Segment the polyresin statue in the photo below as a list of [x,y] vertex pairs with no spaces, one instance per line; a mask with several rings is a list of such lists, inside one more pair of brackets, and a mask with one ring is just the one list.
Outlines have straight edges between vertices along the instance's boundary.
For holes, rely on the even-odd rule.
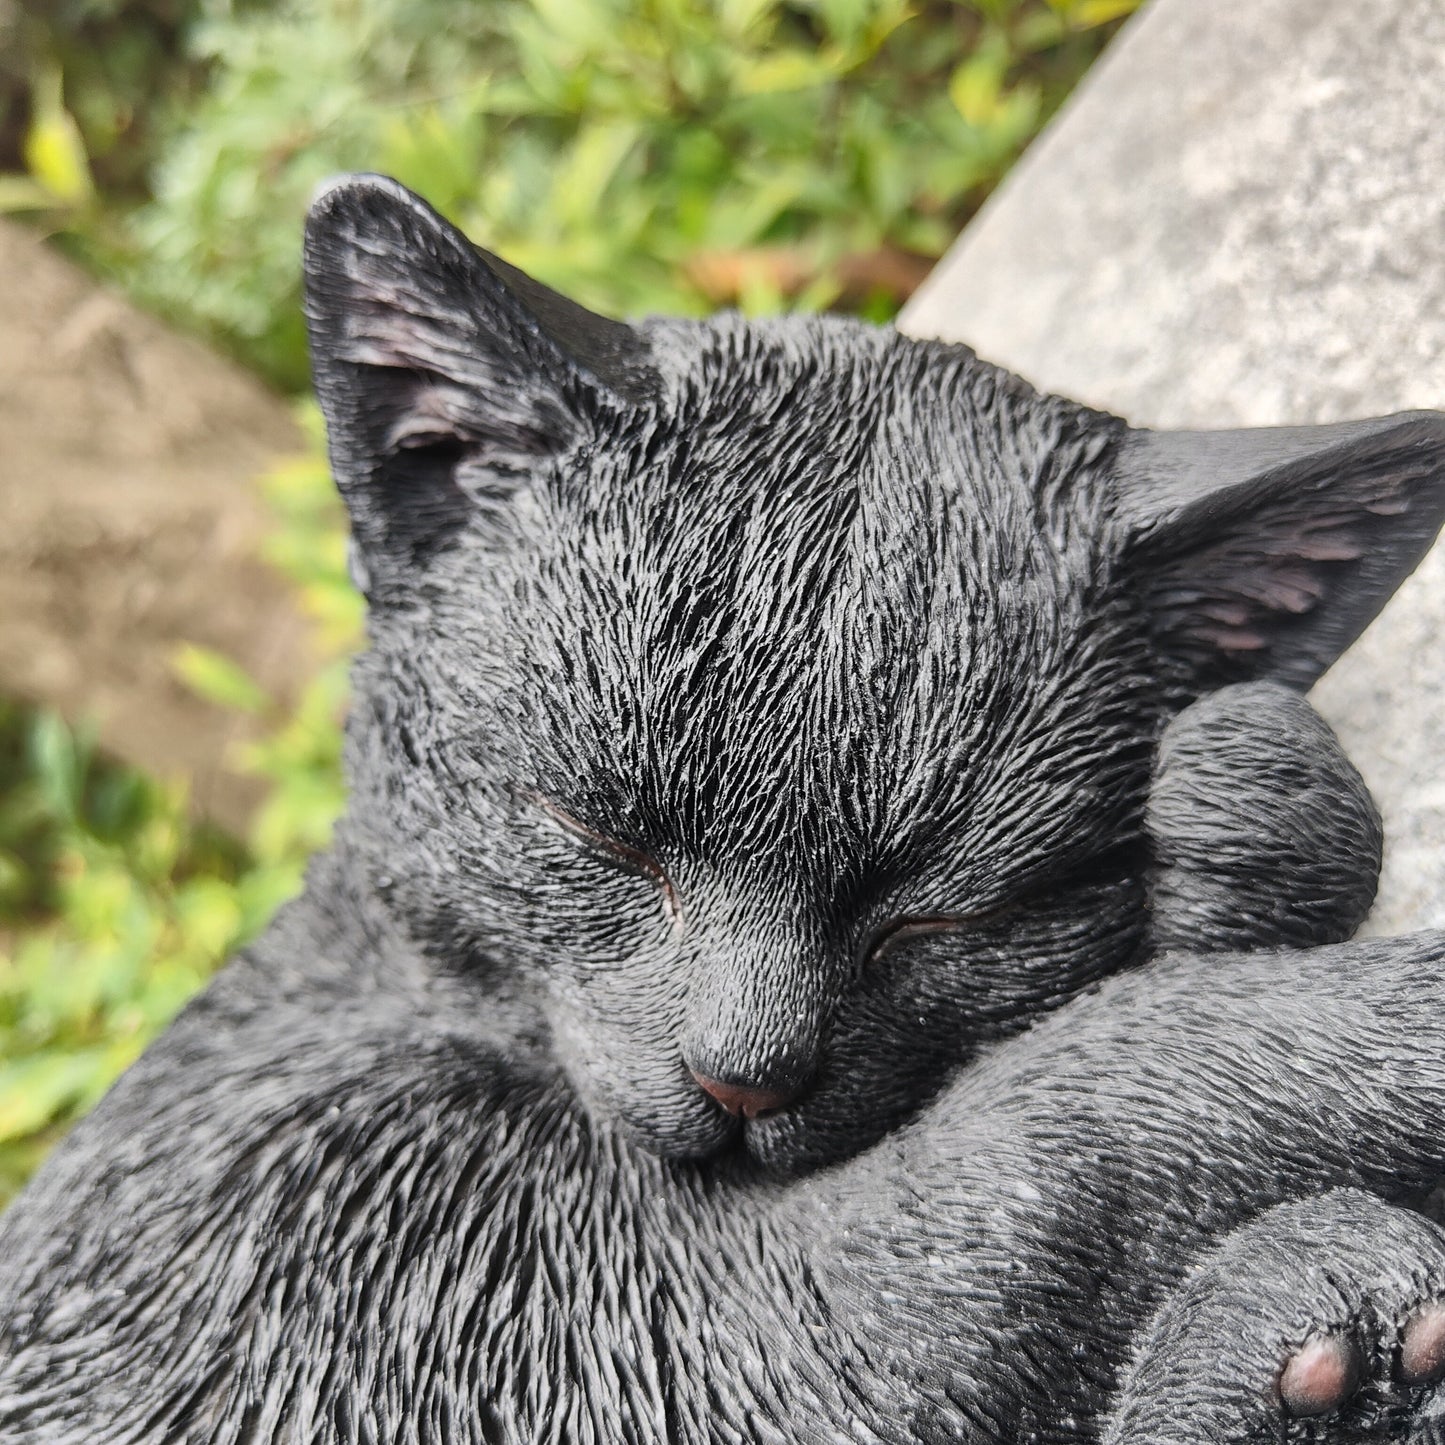
[[394,182],[356,177],[330,187],[311,214],[306,256],[314,366],[372,621],[348,729],[352,806],[302,897],[193,1004],[51,1159],[0,1227],[0,1439],[7,1441],[1120,1441],[1437,1440],[1445,1404],[1445,1235],[1427,1213],[1445,1158],[1445,936],[1343,945],[1370,905],[1381,839],[1364,786],[1301,695],[1417,563],[1445,515],[1445,418],[1427,413],[1315,429],[1156,435],[1031,389],[965,351],[838,319],[611,322],[592,316],[479,251]]

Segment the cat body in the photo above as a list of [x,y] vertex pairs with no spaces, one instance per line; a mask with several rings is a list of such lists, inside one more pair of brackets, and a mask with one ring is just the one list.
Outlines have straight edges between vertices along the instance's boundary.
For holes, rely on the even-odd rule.
[[[853,1160],[785,1183],[737,1166],[708,1172],[659,1159],[588,1119],[555,1071],[521,1064],[416,967],[409,987],[394,955],[379,976],[297,967],[287,945],[356,947],[349,924],[327,940],[295,908],[276,938],[237,964],[117,1088],[10,1215],[0,1282],[7,1304],[0,1386],[0,1438],[17,1441],[1094,1440],[1106,1429],[1118,1373],[1148,1319],[1214,1241],[1279,1202],[1361,1184],[1392,1200],[1410,1199],[1439,1179],[1442,1069],[1413,1049],[1420,1020],[1445,1009],[1445,938],[1210,959],[1207,990],[1190,955],[1115,980],[959,1076],[920,1119]],[[1197,1362],[1199,1371],[1233,1384],[1223,1352]],[[1269,1277],[1258,1285],[1264,1308],[1277,1303]]]
[[[1136,1382],[1179,1376],[1276,1439],[1254,1359],[1176,1342],[1168,1306],[1212,1250],[1297,1239],[1296,1202],[1321,1200],[1323,1228],[1412,1202],[1439,1180],[1441,939],[1291,950],[1346,937],[1369,907],[1379,824],[1358,779],[1297,693],[1350,641],[1428,546],[1445,512],[1443,425],[1433,414],[1265,433],[1156,435],[1031,389],[968,353],[837,320],[613,323],[592,316],[480,252],[393,182],[355,178],[324,194],[308,228],[308,301],[316,374],[371,620],[347,734],[352,806],[302,897],[192,1005],[52,1158],[0,1227],[0,1440],[1092,1440],[1144,1417],[1155,1434],[1205,1417]],[[1267,1298],[1245,1312],[1281,1350],[1298,1347],[1310,1324]]]

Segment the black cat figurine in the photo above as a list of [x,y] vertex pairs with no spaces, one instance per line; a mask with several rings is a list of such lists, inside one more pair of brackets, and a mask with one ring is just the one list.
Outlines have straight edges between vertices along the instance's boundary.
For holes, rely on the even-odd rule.
[[612,322],[593,316],[482,252],[393,181],[356,176],[330,186],[312,209],[305,252],[314,367],[371,621],[347,733],[352,805],[302,897],[195,1002],[52,1157],[0,1226],[0,1439],[7,1441],[1147,1441],[1436,1439],[1445,1353],[1445,1239],[1426,1209],[1445,1159],[1445,936],[1341,945],[1368,910],[1379,862],[1379,823],[1361,782],[1301,695],[1419,561],[1445,515],[1445,419],[1429,413],[1318,428],[1162,435],[1036,392],[968,352],[837,319]]

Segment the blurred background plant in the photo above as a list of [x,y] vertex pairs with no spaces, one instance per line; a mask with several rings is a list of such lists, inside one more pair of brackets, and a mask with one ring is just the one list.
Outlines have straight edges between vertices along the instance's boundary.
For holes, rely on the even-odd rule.
[[[185,330],[208,337],[288,394],[306,387],[297,244],[306,201],[319,180],[342,169],[374,169],[397,175],[485,244],[592,307],[617,314],[836,307],[886,321],[1049,117],[1137,0],[240,0],[0,0],[0,208],[39,225],[76,258]],[[233,761],[270,788],[247,839],[227,839],[193,817],[182,781],[146,779],[108,761],[55,717],[0,703],[0,1199],[225,957],[263,926],[326,836],[341,802],[338,719],[344,700],[344,658],[360,641],[361,607],[345,580],[343,530],[311,416],[312,448],[263,479],[277,519],[271,557],[294,580],[332,659],[295,708],[282,710],[228,659],[191,646],[173,659],[178,676],[215,703],[264,716],[267,736]]]

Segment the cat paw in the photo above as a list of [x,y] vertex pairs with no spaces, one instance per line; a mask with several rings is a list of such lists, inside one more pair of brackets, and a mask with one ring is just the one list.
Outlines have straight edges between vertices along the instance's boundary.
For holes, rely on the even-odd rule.
[[1156,864],[1151,890],[1155,950],[1182,948],[1195,953],[1273,947],[1312,947],[1349,938],[1366,916],[1373,902],[1381,861],[1382,835],[1379,814],[1365,784],[1331,730],[1300,693],[1274,682],[1232,685],[1198,699],[1171,721],[1160,741],[1146,819]]
[[1435,1386],[1445,1380],[1445,1299],[1426,1300],[1404,1314],[1381,1307],[1381,1301],[1372,1301],[1371,1324],[1384,1322],[1384,1345],[1394,1344],[1388,1360],[1379,1359],[1380,1350],[1372,1350],[1361,1327],[1314,1334],[1286,1358],[1275,1387],[1283,1415],[1288,1419],[1305,1419],[1339,1412],[1351,1403],[1372,1374],[1384,1363],[1395,1382],[1409,1389]]
[[1108,1445],[1243,1445],[1247,1442],[1329,1445],[1445,1445],[1445,1232],[1424,1217],[1353,1190],[1340,1190],[1304,1203],[1279,1206],[1230,1235],[1157,1313],[1123,1382],[1117,1407],[1102,1437]]

